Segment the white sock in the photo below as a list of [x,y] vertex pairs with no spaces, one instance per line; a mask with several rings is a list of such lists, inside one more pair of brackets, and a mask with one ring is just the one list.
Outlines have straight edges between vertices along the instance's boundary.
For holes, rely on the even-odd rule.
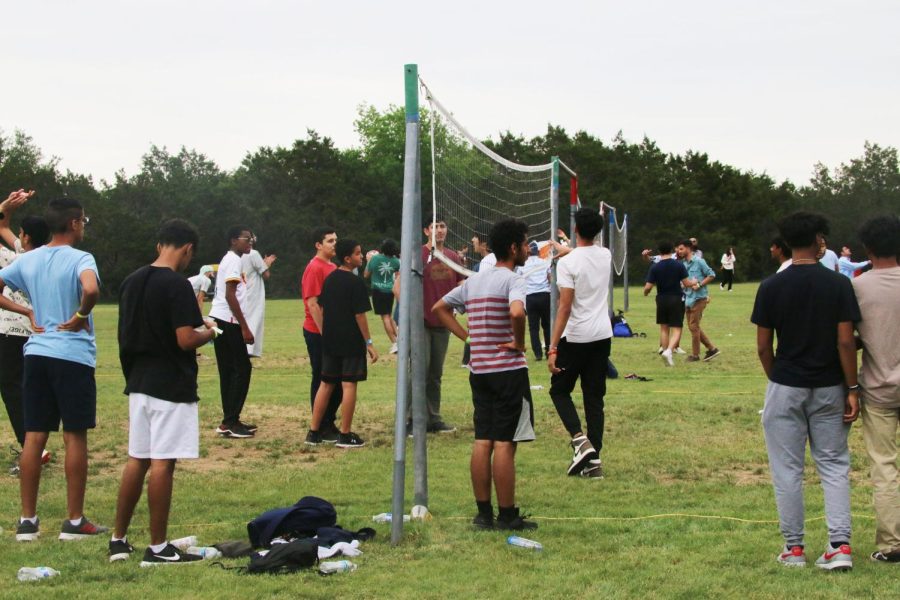
[[77,527],[81,525],[84,520],[84,519],[83,515],[77,519],[69,519],[69,521],[72,525]]
[[149,547],[153,553],[158,553],[162,551],[168,544],[167,540],[162,543],[157,545],[150,545]]
[[123,542],[127,543],[127,535],[120,538],[116,538],[115,536],[111,536],[110,542]]
[[37,522],[37,517],[36,515],[32,517],[20,517],[20,523],[23,523],[28,522],[32,524],[36,524]]

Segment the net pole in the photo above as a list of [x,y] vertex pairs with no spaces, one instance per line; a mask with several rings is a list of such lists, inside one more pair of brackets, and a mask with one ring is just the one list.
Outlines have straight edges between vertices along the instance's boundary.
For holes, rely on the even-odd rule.
[[[550,200],[551,206],[551,240],[558,242],[559,214],[558,206],[559,202],[559,156],[552,156]],[[558,298],[558,293],[556,271],[555,265],[551,268],[550,277],[551,294],[550,301],[551,325],[551,331],[552,331],[557,312]]]
[[629,311],[629,284],[628,261],[628,215],[626,212],[623,219],[623,227],[622,231],[623,237],[623,245],[622,243],[624,257],[623,274],[623,306],[626,313]]
[[[427,412],[425,391],[426,365],[425,352],[418,351],[411,354],[410,369],[412,374],[411,385],[412,418],[414,439],[413,443],[414,475],[413,501],[414,505],[428,506],[427,447],[426,431],[427,423]],[[413,207],[413,224],[416,231],[410,249],[412,255],[413,269],[417,277],[417,285],[412,289],[410,315],[411,348],[426,348],[424,317],[423,279],[424,269],[423,259],[418,240],[422,227],[422,203],[419,195]],[[421,155],[417,153],[417,159],[415,171],[416,189],[421,191]],[[435,228],[432,221],[432,242]]]
[[[395,431],[392,491],[392,513],[402,515],[404,504],[406,439],[405,422],[410,390],[408,366],[411,352],[410,303],[413,288],[422,283],[413,275],[413,252],[408,252],[415,244],[415,231],[413,217],[415,203],[419,203],[420,191],[417,187],[416,169],[419,146],[419,117],[417,75],[417,64],[408,64],[404,66],[405,80],[405,155],[401,236],[401,247],[407,249],[401,253],[401,291],[399,300],[398,351],[396,382]],[[402,538],[403,518],[392,520],[391,535],[391,545],[398,545]]]

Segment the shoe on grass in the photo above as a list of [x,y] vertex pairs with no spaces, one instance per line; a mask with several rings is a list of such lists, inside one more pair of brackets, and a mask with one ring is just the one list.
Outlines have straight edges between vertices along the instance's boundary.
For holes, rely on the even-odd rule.
[[239,422],[237,424],[231,425],[222,424],[216,429],[216,433],[221,437],[225,438],[244,439],[254,437],[255,433],[244,426]]
[[681,348],[680,349],[680,346],[674,349],[675,354],[679,354],[683,355],[686,354],[686,351]]
[[321,432],[317,431],[309,430],[305,439],[305,445],[316,446],[324,443]]
[[789,548],[786,546],[783,548],[782,553],[775,559],[781,564],[788,567],[806,567],[806,558],[803,546],[795,545]]
[[485,514],[479,513],[472,519],[472,524],[476,529],[483,530],[493,530],[495,526],[495,522],[493,514]]
[[705,361],[709,361],[715,358],[721,354],[720,350],[717,348],[713,348],[715,349],[707,350],[702,360]]
[[108,550],[109,562],[123,561],[128,559],[134,551],[134,547],[125,540],[111,540],[108,545]]
[[876,562],[896,563],[900,563],[900,549],[888,552],[880,551],[873,552],[870,556],[870,559]]
[[686,362],[699,362],[700,360],[700,356],[691,355],[686,358]]
[[457,432],[457,428],[442,421],[438,421],[428,427],[427,430],[428,433],[438,433],[440,434]]
[[842,544],[837,548],[832,547],[830,543],[826,545],[825,552],[816,561],[816,566],[822,569],[833,571],[848,571],[852,569],[852,562],[851,547],[847,544]]
[[599,459],[589,461],[579,474],[580,477],[590,479],[603,479],[602,461]]
[[39,519],[35,518],[35,522],[19,520],[16,531],[16,541],[21,542],[36,541],[40,535],[39,528]]
[[70,520],[64,520],[62,524],[61,531],[58,537],[59,540],[70,541],[83,539],[99,535],[108,532],[109,528],[102,526],[98,526],[90,522],[87,518],[83,516],[81,524],[77,526],[73,524]]
[[162,551],[155,553],[148,547],[145,552],[140,567],[151,567],[165,565],[183,564],[200,562],[204,559],[198,555],[183,553],[171,544],[167,544]]
[[238,424],[243,427],[250,432],[255,434],[257,432],[258,428],[256,424],[248,423],[238,420]]
[[533,530],[538,528],[538,524],[532,521],[527,521],[528,515],[520,514],[520,508],[514,507],[512,515],[506,518],[499,516],[495,519],[495,528],[503,530],[514,530],[518,531],[527,530]]
[[574,453],[572,460],[567,470],[567,474],[570,476],[578,475],[584,468],[590,460],[599,459],[599,454],[584,434],[572,439],[571,443]]
[[399,343],[395,342],[391,345],[389,352],[389,354],[397,354],[398,352],[398,344]]
[[672,351],[666,348],[660,355],[667,366],[674,367],[674,363]]
[[338,428],[333,425],[335,424],[330,424],[324,426],[320,428],[320,432],[323,444],[334,444],[338,441],[340,432],[339,432]]
[[360,448],[365,446],[365,441],[360,438],[357,434],[353,432],[347,433],[340,433],[336,443],[336,447],[345,449]]

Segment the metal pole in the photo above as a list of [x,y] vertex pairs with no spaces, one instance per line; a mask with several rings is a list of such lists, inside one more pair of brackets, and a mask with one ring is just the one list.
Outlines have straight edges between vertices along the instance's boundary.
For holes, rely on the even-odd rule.
[[419,142],[419,121],[417,65],[409,64],[405,66],[406,133],[401,242],[401,290],[399,302],[398,345],[398,358],[397,363],[394,456],[392,491],[392,513],[398,517],[392,520],[391,535],[392,546],[398,544],[402,538],[404,505],[406,438],[406,418],[409,390],[409,361],[411,353],[411,302],[414,288],[422,283],[413,274],[413,257],[417,254],[418,238],[413,217],[415,206],[419,203],[420,193],[416,172],[418,164]]
[[[608,247],[612,255],[615,248],[614,242],[615,230],[615,209],[607,205],[609,212],[609,216],[607,226],[607,231],[608,235],[606,236]],[[615,266],[615,259],[613,256],[611,267],[609,282],[609,296],[608,300],[610,317],[612,318],[615,314],[614,305],[614,288]]]
[[[427,437],[426,433],[428,416],[425,391],[426,365],[426,353],[418,349],[427,349],[424,318],[423,279],[424,267],[420,241],[423,229],[421,198],[417,195],[413,213],[413,223],[416,230],[413,246],[411,246],[416,283],[412,291],[410,314],[410,327],[412,346],[418,350],[411,354],[410,367],[412,376],[411,391],[413,432],[414,488],[414,505],[428,506],[427,447]],[[421,168],[417,160],[416,175],[416,189],[421,190],[420,180]]]
[[[551,210],[551,239],[558,242],[559,214],[558,206],[559,202],[559,156],[552,156],[551,192],[550,196]],[[550,300],[551,324],[551,332],[553,328],[552,323],[556,317],[558,300],[558,292],[555,264],[550,273],[551,296]],[[574,236],[573,238],[570,243],[574,243]]]
[[623,220],[623,242],[622,246],[624,249],[623,284],[623,294],[624,310],[627,314],[629,310],[629,288],[628,255],[628,214],[626,213]]

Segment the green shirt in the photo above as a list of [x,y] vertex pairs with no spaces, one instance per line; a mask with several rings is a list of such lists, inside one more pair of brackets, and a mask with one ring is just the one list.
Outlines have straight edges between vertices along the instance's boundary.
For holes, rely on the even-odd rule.
[[396,257],[389,257],[382,254],[376,254],[369,262],[366,267],[366,271],[371,273],[371,283],[373,289],[390,293],[392,290],[394,279],[394,274],[400,269],[400,260]]

